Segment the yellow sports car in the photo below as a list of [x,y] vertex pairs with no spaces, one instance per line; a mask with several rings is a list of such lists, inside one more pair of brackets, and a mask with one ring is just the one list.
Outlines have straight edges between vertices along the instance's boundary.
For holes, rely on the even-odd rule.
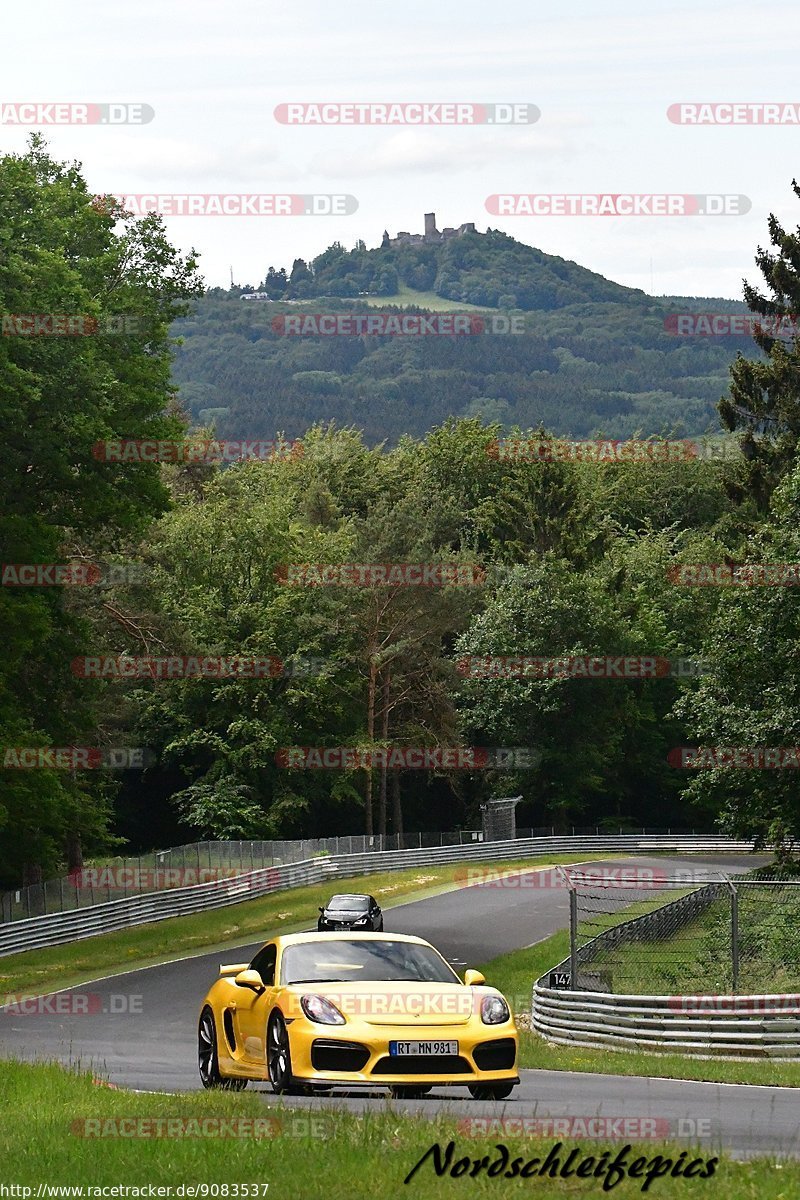
[[335,1087],[378,1085],[398,1097],[416,1098],[441,1085],[465,1084],[476,1099],[505,1099],[519,1081],[516,1069],[518,1034],[507,1002],[477,971],[467,971],[463,983],[441,955],[428,942],[413,936],[349,933],[303,933],[275,937],[260,949],[250,964],[223,965],[201,1008],[198,1035],[199,1072],[203,1086],[240,1090],[250,1081],[269,1080],[275,1093],[326,1092]]

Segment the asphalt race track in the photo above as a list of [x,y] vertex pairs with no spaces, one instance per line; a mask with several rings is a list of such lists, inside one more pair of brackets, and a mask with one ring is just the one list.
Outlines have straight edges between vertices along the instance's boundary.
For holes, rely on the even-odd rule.
[[[669,1137],[700,1144],[707,1154],[722,1146],[742,1158],[756,1153],[800,1156],[800,1097],[794,1089],[524,1070],[521,1084],[504,1103],[473,1101],[463,1089],[439,1089],[419,1101],[391,1101],[381,1092],[367,1090],[325,1099],[300,1097],[283,1100],[288,1107],[328,1111],[333,1107],[372,1111],[389,1103],[399,1110],[427,1114],[443,1108],[460,1116],[653,1118],[669,1124]],[[92,1068],[115,1084],[142,1090],[163,1091],[196,1090],[199,1086],[196,1064],[196,1025],[200,1004],[222,961],[248,961],[260,943],[125,973],[83,985],[59,996],[80,996],[88,1012],[22,1014],[0,1010],[0,1057],[51,1060]],[[474,886],[386,909],[386,931],[423,935],[456,964],[477,965],[507,951],[532,944],[566,926],[569,912],[566,890],[549,888]],[[659,867],[670,872],[698,867],[735,871],[767,861],[763,857],[737,855],[612,859],[607,867]],[[272,1098],[270,1085],[250,1084],[250,1089]]]

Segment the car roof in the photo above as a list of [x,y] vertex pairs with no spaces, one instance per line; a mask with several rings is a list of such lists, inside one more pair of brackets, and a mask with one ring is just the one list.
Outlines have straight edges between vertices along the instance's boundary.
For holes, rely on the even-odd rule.
[[424,945],[431,945],[424,939],[416,936],[390,933],[383,933],[338,931],[336,932],[311,932],[277,935],[267,941],[276,941],[283,947],[290,945],[318,942],[328,943],[335,940],[350,941],[362,941],[367,940],[400,942]]

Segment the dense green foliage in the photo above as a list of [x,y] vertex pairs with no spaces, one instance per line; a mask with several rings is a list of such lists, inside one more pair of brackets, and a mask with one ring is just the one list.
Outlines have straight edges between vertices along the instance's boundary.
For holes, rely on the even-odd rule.
[[[652,298],[496,233],[471,234],[439,246],[336,253],[328,267],[316,260],[307,298],[287,303],[242,300],[239,289],[211,291],[176,328],[185,342],[176,355],[174,372],[184,403],[196,421],[214,421],[221,437],[272,437],[278,429],[295,438],[317,421],[331,419],[363,429],[367,443],[396,442],[406,433],[419,437],[451,416],[475,416],[524,429],[542,424],[556,434],[586,436],[598,431],[616,438],[642,433],[696,436],[717,425],[715,405],[727,387],[728,369],[738,350],[752,350],[752,341],[743,337],[676,336],[668,315],[692,311],[735,312],[742,303],[716,299]],[[475,315],[483,311],[466,305],[486,305],[485,317],[517,318],[525,332],[443,336],[285,336],[280,318],[315,313],[420,312],[429,304]],[[330,289],[329,271],[354,257],[375,263],[386,257],[429,256],[442,263],[434,282],[406,273],[417,282],[371,306],[364,296],[349,301]],[[457,284],[447,287],[440,282],[445,263],[458,263],[466,259]],[[473,271],[493,282],[477,289],[468,283]]]
[[[53,163],[37,136],[26,155],[0,158],[0,308],[7,314],[80,315],[96,319],[100,332],[92,336],[3,336],[0,340],[0,421],[5,432],[0,447],[0,553],[5,564],[43,563],[105,555],[119,538],[139,536],[147,520],[165,509],[168,497],[157,465],[140,465],[122,472],[92,456],[93,443],[135,429],[139,436],[170,436],[183,427],[175,416],[164,415],[171,401],[169,327],[197,290],[192,259],[183,262],[167,243],[159,220],[118,220],[113,208],[94,204],[77,167]],[[6,650],[0,661],[0,725],[3,747],[91,745],[101,718],[91,686],[73,677],[70,660],[85,651],[94,635],[82,614],[68,602],[63,588],[4,588],[0,588],[0,619]],[[96,775],[47,770],[4,770],[0,812],[3,863],[17,877],[29,869],[58,860],[71,840],[99,835],[107,824],[109,786]],[[119,315],[137,320],[134,333],[103,334],[108,319]]]
[[[720,415],[727,430],[742,432],[742,448],[749,465],[745,486],[764,510],[775,487],[796,456],[800,431],[800,394],[798,390],[798,368],[800,364],[800,347],[795,336],[790,341],[780,332],[782,327],[796,334],[800,302],[800,229],[789,233],[772,213],[768,223],[770,242],[777,254],[759,247],[755,260],[764,279],[766,294],[744,280],[744,296],[749,308],[757,317],[753,336],[764,357],[750,360],[739,353],[732,367],[730,393],[720,403]],[[794,180],[792,186],[796,197],[800,200],[800,185]]]
[[361,241],[349,253],[341,243],[335,243],[309,264],[297,258],[290,273],[270,267],[262,286],[272,299],[307,299],[319,296],[353,298],[366,294],[388,296],[396,292],[400,283],[416,291],[434,291],[437,295],[458,302],[487,307],[512,307],[527,311],[562,308],[583,301],[629,303],[646,299],[643,292],[618,285],[576,264],[525,245],[498,230],[488,230],[484,236],[474,231],[440,243],[387,245],[369,251]]
[[[4,563],[129,559],[145,568],[136,580],[99,587],[1,588],[0,609],[10,648],[0,667],[2,746],[130,745],[146,747],[153,761],[116,779],[109,771],[4,768],[0,808],[0,872],[12,884],[128,837],[138,847],[204,837],[289,837],[479,826],[481,802],[494,795],[521,794],[519,826],[621,825],[723,828],[757,838],[800,836],[800,814],[792,770],[681,770],[670,753],[679,746],[800,744],[796,599],[791,587],[688,587],[674,581],[679,564],[799,560],[800,475],[778,424],[759,435],[778,485],[766,512],[745,459],[605,462],[499,460],[492,448],[503,434],[547,436],[538,418],[547,410],[554,430],[586,433],[601,420],[627,431],[641,426],[649,395],[653,428],[699,429],[721,389],[727,349],[673,338],[664,331],[665,305],[492,234],[394,253],[399,287],[425,286],[445,297],[444,265],[461,270],[458,297],[490,303],[495,296],[462,291],[502,263],[505,302],[540,280],[536,335],[471,338],[282,338],[268,326],[277,308],[215,292],[184,316],[198,288],[193,259],[175,255],[156,217],[134,222],[108,201],[92,203],[77,167],[59,166],[35,140],[27,155],[0,159],[0,301],[4,311],[137,315],[142,322],[128,335],[0,338],[0,405],[4,418],[0,520]],[[302,435],[301,455],[229,464],[106,463],[92,456],[93,443],[112,437],[179,437],[198,420],[230,436]],[[301,769],[287,765],[287,750],[302,746],[375,750],[382,747],[517,747],[530,758],[479,769]],[[271,656],[289,665],[267,678],[81,680],[69,663],[81,656]],[[464,659],[497,656],[697,658],[704,669],[637,678],[475,677]],[[477,572],[470,586],[292,586],[285,582],[287,564],[434,563]],[[338,247],[311,266],[295,263],[293,286],[327,287],[372,253],[360,247],[350,256]],[[172,394],[169,332],[177,319],[187,341],[175,354],[175,371],[191,413],[182,416]],[[785,296],[793,295],[786,263],[771,269]],[[412,274],[430,253],[437,259],[434,279]],[[798,401],[786,375],[781,412]]]

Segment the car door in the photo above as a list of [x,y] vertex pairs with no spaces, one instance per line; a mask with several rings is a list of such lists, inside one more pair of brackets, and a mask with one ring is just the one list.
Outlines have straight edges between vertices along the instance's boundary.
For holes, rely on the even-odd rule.
[[273,942],[264,946],[256,955],[248,968],[259,973],[265,990],[259,993],[249,988],[237,987],[235,1003],[235,1023],[242,1052],[248,1061],[263,1069],[266,1061],[265,1039],[267,1019],[273,1005],[276,991],[275,976],[277,945]]

